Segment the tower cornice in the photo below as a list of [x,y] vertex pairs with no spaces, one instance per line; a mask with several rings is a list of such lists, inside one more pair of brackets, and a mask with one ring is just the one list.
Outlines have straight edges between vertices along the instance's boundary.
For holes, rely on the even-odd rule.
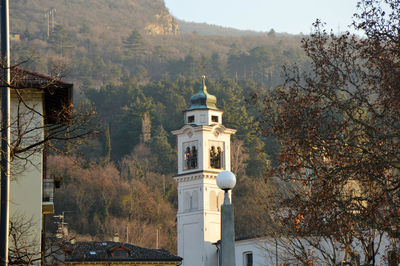
[[202,171],[191,172],[183,174],[178,175],[173,177],[176,182],[182,182],[198,180],[210,179],[215,180],[220,171],[208,171],[200,170]]
[[213,125],[184,125],[181,129],[170,132],[175,135],[180,135],[185,133],[185,131],[189,130],[193,130],[194,132],[207,131],[211,132],[211,131],[215,130],[219,132],[220,133],[230,134],[235,134],[237,130],[228,128],[220,124],[217,124]]

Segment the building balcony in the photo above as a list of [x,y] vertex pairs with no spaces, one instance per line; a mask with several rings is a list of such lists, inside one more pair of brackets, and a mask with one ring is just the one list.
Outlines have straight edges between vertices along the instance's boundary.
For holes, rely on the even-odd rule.
[[47,179],[43,179],[43,190],[42,209],[42,214],[49,214],[54,213],[54,179],[52,178],[45,178]]

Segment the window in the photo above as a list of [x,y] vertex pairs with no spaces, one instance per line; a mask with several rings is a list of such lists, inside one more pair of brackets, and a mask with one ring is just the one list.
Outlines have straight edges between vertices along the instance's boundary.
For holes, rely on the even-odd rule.
[[388,259],[389,265],[399,265],[400,261],[400,257],[398,251],[399,250],[392,250],[388,252]]
[[198,141],[189,141],[191,142],[187,142],[183,143],[182,150],[182,156],[183,156],[182,160],[183,164],[182,165],[182,169],[185,170],[197,169],[198,167],[198,148],[197,150],[198,145]]
[[222,156],[222,149],[219,147],[212,146],[210,150],[210,164],[211,168],[220,169],[222,168],[222,162],[221,164]]
[[185,153],[185,167],[186,169],[190,169],[191,162],[191,158],[190,147],[187,147]]
[[192,148],[188,147],[186,148],[184,156],[185,156],[185,169],[196,169],[197,167],[197,150],[195,146],[190,147]]
[[188,116],[188,117],[187,120],[188,118],[188,123],[194,123],[194,116]]
[[211,118],[212,122],[214,122],[218,123],[219,121],[219,120],[218,116],[212,116]]
[[115,257],[120,257],[118,258],[124,257],[128,257],[128,252],[125,250],[115,250],[112,252],[112,256]]
[[195,146],[192,146],[191,152],[190,165],[190,169],[194,169],[197,168],[197,150]]
[[251,252],[245,252],[244,254],[243,252],[244,266],[253,266],[253,253]]

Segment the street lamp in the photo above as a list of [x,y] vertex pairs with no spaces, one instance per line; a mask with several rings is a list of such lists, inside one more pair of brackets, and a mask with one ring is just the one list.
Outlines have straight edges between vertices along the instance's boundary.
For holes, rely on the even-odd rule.
[[224,196],[224,202],[221,208],[221,266],[235,266],[235,242],[234,223],[234,219],[233,206],[231,203],[229,196],[229,191],[235,186],[236,182],[236,177],[232,172],[228,171],[221,171],[217,176],[216,182],[219,188],[225,191]]
[[0,223],[0,265],[8,265],[9,230],[9,226],[10,180],[10,115],[10,88],[8,87],[10,82],[10,53],[9,30],[9,0],[0,0],[1,7],[0,10],[0,32],[1,38],[0,43],[1,49],[1,55],[0,59],[4,65],[2,66],[3,72],[1,75],[3,79],[1,89],[1,113],[0,111],[1,119],[1,154],[0,158],[1,168],[1,177],[0,216],[1,216]]

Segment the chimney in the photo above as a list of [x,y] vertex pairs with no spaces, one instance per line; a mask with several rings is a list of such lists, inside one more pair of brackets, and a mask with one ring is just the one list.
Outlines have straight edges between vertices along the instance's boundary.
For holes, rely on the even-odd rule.
[[116,233],[114,235],[113,241],[115,242],[119,242],[119,235],[120,234]]

